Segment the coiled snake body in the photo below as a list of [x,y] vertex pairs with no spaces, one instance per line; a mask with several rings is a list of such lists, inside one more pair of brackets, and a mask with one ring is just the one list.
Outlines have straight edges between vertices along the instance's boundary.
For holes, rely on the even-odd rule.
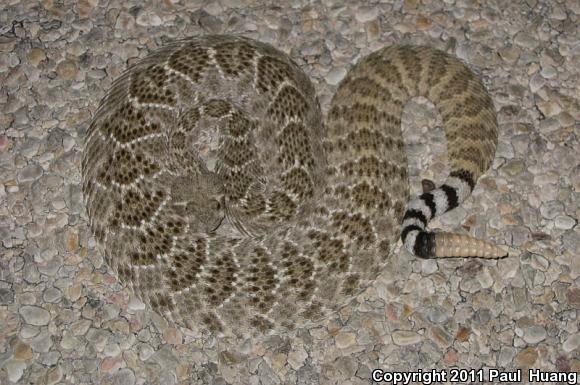
[[[227,36],[209,36],[179,41],[152,53],[117,79],[99,107],[88,132],[82,167],[84,195],[91,228],[109,263],[121,280],[156,311],[181,325],[216,332],[260,332],[289,329],[320,318],[368,286],[377,277],[401,234],[406,247],[419,257],[452,256],[500,257],[504,251],[485,242],[458,235],[426,232],[425,226],[432,217],[458,206],[471,192],[477,179],[491,165],[497,142],[497,125],[493,103],[482,84],[461,61],[432,48],[404,46],[384,48],[362,59],[349,72],[336,91],[325,124],[311,82],[286,55],[268,45],[247,38]],[[406,158],[400,125],[405,102],[415,96],[426,96],[440,111],[448,144],[451,174],[442,186],[409,202]]]

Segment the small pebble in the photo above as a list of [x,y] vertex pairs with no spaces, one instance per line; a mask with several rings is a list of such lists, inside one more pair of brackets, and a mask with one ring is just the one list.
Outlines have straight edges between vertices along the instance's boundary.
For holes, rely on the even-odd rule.
[[438,266],[436,261],[433,259],[428,259],[421,262],[421,270],[422,274],[427,275],[433,274],[434,273],[438,270]]
[[446,321],[449,317],[448,311],[445,309],[439,306],[432,306],[428,308],[428,309],[425,313],[428,320],[434,323],[442,323]]
[[535,364],[536,361],[538,357],[538,354],[534,348],[530,347],[527,348],[519,352],[516,356],[516,360],[517,364],[522,366],[529,367],[530,367]]
[[393,332],[391,336],[395,344],[401,346],[413,345],[418,343],[422,341],[422,336],[415,332],[402,330],[398,330]]
[[114,384],[125,385],[134,385],[136,382],[136,378],[134,372],[129,368],[124,368],[113,374],[112,379]]
[[101,369],[104,373],[113,373],[117,371],[121,368],[125,366],[125,362],[124,362],[122,357],[107,357],[102,360],[100,367]]
[[12,289],[6,288],[0,288],[0,305],[6,305],[10,304],[14,302],[14,292]]
[[141,344],[139,348],[139,358],[140,360],[145,361],[149,359],[153,354],[154,352],[153,348],[149,345],[145,344]]
[[290,365],[294,370],[298,370],[303,364],[308,355],[304,349],[300,347],[300,348],[291,351],[288,355],[288,362]]
[[325,78],[327,83],[331,85],[336,85],[343,79],[346,74],[346,69],[340,67],[332,70],[327,74]]
[[378,8],[375,6],[360,6],[357,10],[355,17],[357,21],[362,23],[370,21],[378,17]]
[[25,362],[17,360],[10,360],[4,364],[4,368],[7,372],[9,381],[13,383],[18,382],[24,373],[27,366]]
[[556,227],[556,228],[564,230],[572,229],[576,224],[577,221],[570,217],[565,215],[559,215],[554,219],[554,223]]
[[571,287],[568,291],[566,295],[569,303],[571,307],[576,309],[580,309],[580,288],[576,287]]
[[546,331],[544,327],[540,326],[532,326],[530,327],[525,329],[523,338],[526,343],[531,344],[536,344],[542,341],[546,338]]
[[557,72],[555,68],[551,66],[547,66],[543,68],[542,68],[541,72],[540,72],[543,77],[547,79],[551,79],[557,76]]
[[356,336],[354,333],[348,332],[340,332],[335,338],[336,343],[337,347],[343,349],[348,347],[352,345],[356,342]]
[[175,345],[178,345],[182,343],[182,336],[181,332],[177,329],[172,327],[166,329],[163,333],[163,337],[167,343]]
[[33,357],[33,353],[31,347],[27,344],[20,341],[17,341],[13,348],[14,350],[14,358],[18,360],[28,360],[32,358]]
[[52,368],[48,370],[46,380],[46,385],[52,385],[56,384],[62,380],[63,374],[63,373],[61,368],[59,364],[58,366]]
[[136,21],[138,25],[147,27],[148,26],[158,26],[162,24],[162,19],[156,14],[150,11],[144,11],[140,12],[136,19]]
[[51,318],[50,313],[46,310],[40,307],[36,306],[30,306],[26,305],[21,307],[19,311],[25,322],[31,325],[40,326],[48,324]]
[[43,170],[41,166],[37,165],[30,165],[21,170],[18,174],[18,178],[20,182],[28,182],[33,181],[37,179],[43,174]]
[[79,339],[75,337],[71,334],[69,333],[65,333],[61,341],[60,346],[65,350],[71,350],[77,348],[79,344]]
[[28,55],[28,59],[31,64],[35,66],[37,66],[43,61],[46,59],[46,54],[44,50],[40,48],[33,48]]
[[580,347],[580,334],[573,334],[568,337],[564,342],[562,346],[563,350],[568,353],[573,351],[579,347]]
[[62,292],[61,290],[57,288],[52,287],[46,289],[43,294],[43,300],[46,302],[52,303],[56,303],[60,301],[62,297]]
[[69,60],[66,60],[59,63],[56,68],[56,73],[57,71],[58,76],[65,80],[71,80],[75,78],[77,73],[77,67],[75,63]]

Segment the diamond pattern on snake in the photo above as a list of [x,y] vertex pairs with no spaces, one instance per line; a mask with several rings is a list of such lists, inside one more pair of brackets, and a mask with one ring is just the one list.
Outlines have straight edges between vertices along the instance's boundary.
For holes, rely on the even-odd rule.
[[[99,106],[87,134],[82,166],[83,190],[90,226],[110,268],[148,305],[173,323],[214,333],[265,333],[288,330],[317,321],[368,287],[381,271],[400,237],[407,249],[417,257],[502,257],[506,253],[501,248],[465,235],[429,232],[426,226],[431,218],[454,208],[469,196],[478,178],[490,167],[497,145],[497,122],[493,103],[480,80],[460,60],[430,47],[392,46],[367,55],[350,70],[338,88],[324,119],[311,81],[288,56],[267,44],[237,36],[205,36],[178,41],[154,52],[119,76]],[[401,114],[408,99],[423,95],[435,105],[443,119],[451,172],[442,186],[413,199],[409,197],[406,155],[401,131]]]

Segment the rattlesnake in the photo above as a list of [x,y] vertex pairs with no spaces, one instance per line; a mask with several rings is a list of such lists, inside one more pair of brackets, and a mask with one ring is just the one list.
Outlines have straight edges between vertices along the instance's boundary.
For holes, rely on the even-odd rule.
[[[459,205],[471,192],[477,179],[491,165],[497,142],[497,124],[493,103],[479,79],[458,59],[428,47],[398,46],[382,49],[363,58],[349,72],[336,91],[325,124],[311,81],[289,57],[270,46],[247,38],[228,36],[208,36],[178,41],[147,56],[117,79],[97,110],[87,134],[82,166],[83,190],[91,228],[109,264],[123,282],[156,311],[180,325],[216,333],[285,331],[318,319],[367,287],[377,277],[401,235],[405,246],[418,257],[453,256],[501,257],[504,253],[499,247],[465,236],[425,231],[428,220]],[[415,95],[429,98],[442,114],[452,173],[442,186],[409,202],[407,165],[400,125],[404,104]]]

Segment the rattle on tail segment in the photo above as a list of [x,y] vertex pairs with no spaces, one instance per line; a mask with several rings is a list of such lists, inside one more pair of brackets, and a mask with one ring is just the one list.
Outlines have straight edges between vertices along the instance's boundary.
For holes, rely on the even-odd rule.
[[452,172],[446,182],[438,188],[430,192],[426,192],[410,202],[404,217],[401,237],[406,249],[419,258],[439,258],[472,257],[494,259],[508,257],[507,252],[502,248],[487,241],[474,238],[470,236],[445,232],[436,233],[425,230],[428,221],[437,215],[451,210],[459,205],[472,191],[474,184],[472,179],[464,173]]

